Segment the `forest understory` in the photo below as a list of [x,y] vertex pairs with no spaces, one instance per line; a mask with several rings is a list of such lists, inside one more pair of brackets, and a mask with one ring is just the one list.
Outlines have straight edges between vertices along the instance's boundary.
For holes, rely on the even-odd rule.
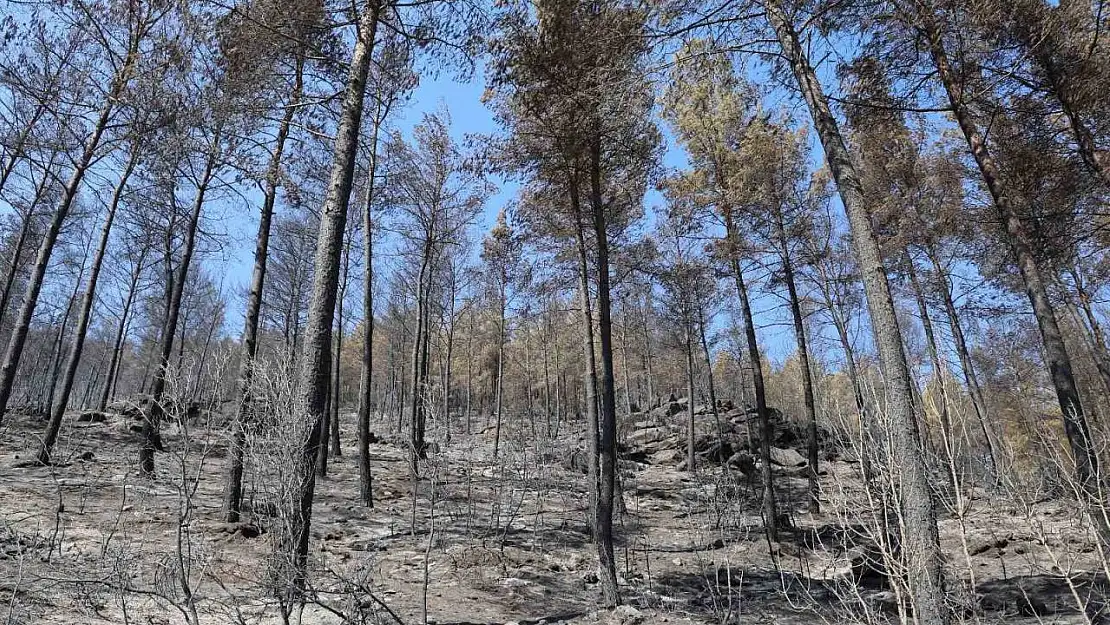
[[[820,471],[822,512],[809,513],[804,438],[791,418],[776,418],[773,450],[775,483],[783,523],[778,542],[768,543],[760,516],[760,485],[749,427],[756,411],[720,406],[723,442],[711,411],[698,407],[697,473],[685,471],[684,399],[620,421],[621,457],[615,547],[623,607],[600,611],[596,552],[588,532],[581,422],[507,417],[498,461],[492,461],[493,426],[474,416],[470,435],[456,419],[449,442],[442,424],[430,424],[431,451],[414,483],[407,440],[389,433],[396,420],[375,419],[371,452],[376,507],[358,504],[352,413],[341,416],[343,456],[332,458],[327,477],[316,481],[308,602],[290,617],[304,623],[831,623],[877,623],[897,619],[899,584],[886,577],[879,514],[850,437],[824,431]],[[283,470],[263,428],[251,445],[242,523],[224,524],[222,483],[210,477],[225,473],[229,418],[215,408],[163,428],[164,449],[154,478],[137,476],[134,461],[139,439],[133,411],[122,401],[107,412],[71,413],[52,466],[36,464],[25,450],[34,449],[43,425],[39,417],[13,414],[0,431],[0,609],[6,623],[280,623],[282,611],[272,578]],[[961,498],[938,492],[940,534],[950,597],[958,619],[979,623],[1101,623],[1105,586],[1096,542],[1068,496],[1044,497],[1006,485],[988,489],[960,485]]]

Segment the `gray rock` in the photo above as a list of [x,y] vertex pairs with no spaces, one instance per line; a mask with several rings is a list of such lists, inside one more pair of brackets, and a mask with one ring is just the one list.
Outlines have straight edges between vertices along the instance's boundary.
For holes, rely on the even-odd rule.
[[743,452],[737,452],[730,457],[727,462],[728,466],[746,475],[754,474],[757,468],[756,461],[750,454]]
[[667,465],[676,463],[682,456],[682,453],[676,449],[672,448],[670,449],[664,449],[654,453],[650,457],[651,464],[660,465]]
[[628,443],[633,446],[640,448],[665,440],[670,437],[670,432],[665,427],[649,427],[638,429],[628,436]]
[[632,606],[622,605],[614,609],[607,620],[610,625],[638,625],[644,622],[645,616],[638,610]]
[[800,453],[792,449],[785,449],[776,447],[772,447],[770,451],[771,462],[777,465],[787,467],[796,467],[805,465],[807,461]]

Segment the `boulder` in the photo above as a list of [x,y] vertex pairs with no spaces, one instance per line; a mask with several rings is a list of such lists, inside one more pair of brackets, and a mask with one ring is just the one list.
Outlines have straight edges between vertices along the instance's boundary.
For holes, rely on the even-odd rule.
[[727,460],[727,466],[746,475],[753,475],[757,468],[756,460],[750,454],[743,452],[736,452]]
[[615,608],[609,616],[609,618],[605,621],[611,625],[639,625],[645,621],[645,616],[638,610],[632,606],[622,605]]
[[668,419],[673,416],[682,412],[686,407],[680,402],[675,401],[671,402],[665,403],[655,409],[650,413],[653,418],[658,419]]
[[705,449],[698,453],[699,456],[717,464],[726,462],[734,453],[732,446],[728,441],[721,441],[719,440],[714,442]]
[[664,427],[648,427],[635,430],[627,438],[628,444],[633,447],[642,448],[666,440],[671,437],[670,432]]
[[776,447],[772,447],[770,451],[770,458],[772,463],[784,467],[796,467],[805,465],[808,461],[799,453],[792,449],[787,449]]
[[673,448],[660,450],[651,455],[649,459],[651,464],[660,465],[667,465],[674,464],[682,458],[682,453],[678,450]]
[[108,415],[103,412],[92,410],[81,413],[77,418],[77,422],[82,423],[102,423],[106,421]]
[[730,409],[722,413],[722,418],[734,424],[746,424],[748,420],[748,413],[742,409]]

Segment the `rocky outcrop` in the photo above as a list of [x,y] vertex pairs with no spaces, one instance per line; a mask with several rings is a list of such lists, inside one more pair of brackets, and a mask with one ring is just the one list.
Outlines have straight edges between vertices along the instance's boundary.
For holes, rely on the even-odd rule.
[[[686,434],[683,416],[689,405],[689,399],[667,396],[660,399],[649,412],[636,414],[622,429],[621,455],[624,460],[649,464],[684,465],[686,450]],[[717,417],[724,432],[699,435],[695,440],[695,453],[702,463],[725,466],[745,474],[754,474],[758,466],[761,430],[756,409],[749,407],[739,407],[728,401],[721,401],[717,407]],[[773,434],[771,462],[788,474],[798,472],[809,464],[806,459],[807,434],[803,426],[785,418],[780,411],[771,408],[770,415]],[[695,408],[695,418],[704,423],[714,421],[712,407],[698,404]],[[822,430],[819,434],[819,442],[826,450],[826,458],[834,452],[830,443],[832,437]],[[715,422],[709,429],[716,430]]]

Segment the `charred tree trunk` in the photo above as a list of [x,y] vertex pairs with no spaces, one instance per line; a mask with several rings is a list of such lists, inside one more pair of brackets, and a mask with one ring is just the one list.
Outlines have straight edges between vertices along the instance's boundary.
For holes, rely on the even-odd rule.
[[980,429],[988,449],[989,470],[995,479],[999,479],[999,454],[996,448],[995,438],[988,423],[987,405],[972,362],[968,345],[953,298],[951,282],[948,273],[933,250],[927,248],[926,253],[933,266],[937,283],[937,289],[942,299],[951,330],[954,344]]
[[773,543],[778,541],[778,513],[774,485],[774,478],[771,460],[771,442],[774,434],[766,399],[766,393],[760,354],[748,292],[740,263],[739,236],[731,215],[726,210],[726,233],[730,248],[729,253],[731,268],[740,305],[740,314],[743,319],[747,354],[752,370],[752,378],[757,414],[760,426],[760,446],[761,474],[763,490],[762,507],[762,514],[768,541]]
[[576,223],[575,231],[578,267],[578,276],[583,335],[583,353],[585,361],[585,367],[583,371],[584,401],[587,419],[586,428],[588,496],[588,524],[591,535],[596,541],[597,531],[597,503],[599,495],[598,490],[600,477],[599,452],[598,380],[597,375],[593,315],[589,285],[589,265],[585,232],[582,216],[580,193],[575,174],[571,174],[571,180],[569,186],[571,204]]
[[339,418],[340,414],[341,372],[341,358],[344,335],[344,307],[349,278],[351,242],[348,242],[344,252],[341,284],[337,303],[335,349],[332,375],[333,385],[331,405],[331,414],[329,422],[331,454],[337,458],[342,456]]
[[145,476],[154,476],[154,454],[161,446],[159,427],[164,411],[165,391],[170,364],[187,278],[195,248],[195,242],[206,194],[213,177],[222,146],[221,129],[217,127],[210,146],[203,172],[196,189],[190,218],[186,226],[184,248],[174,277],[162,327],[162,337],[159,360],[152,382],[150,393],[152,397],[149,413],[144,417],[139,455],[139,473]]
[[92,310],[95,300],[97,284],[116,214],[128,181],[137,163],[139,150],[136,144],[115,188],[109,204],[78,316],[77,326],[67,359],[60,389],[51,406],[50,420],[38,453],[37,461],[45,465],[50,463],[52,451],[60,429],[64,413],[68,404],[83,350]]
[[[925,335],[927,352],[940,395],[938,409],[946,463],[949,469],[949,478],[952,488],[959,488],[958,475],[956,471],[955,443],[951,420],[947,387],[944,377],[948,370],[942,361],[937,340],[925,297],[918,278],[914,262],[909,253],[904,252],[904,261],[911,288]],[[923,401],[923,407],[927,404]]]
[[466,374],[465,405],[465,430],[467,435],[472,434],[472,405],[473,383],[472,375],[473,373],[473,338],[474,334],[473,311],[469,313],[469,329],[467,335],[466,360],[467,365]]
[[653,354],[650,327],[650,319],[653,306],[653,302],[650,288],[645,292],[644,303],[643,328],[643,336],[645,356],[645,368],[647,388],[647,394],[650,402],[654,402],[656,398],[656,390],[654,382],[653,359]]
[[612,522],[616,479],[616,404],[612,330],[609,255],[606,208],[602,198],[601,175],[601,137],[598,132],[592,138],[590,165],[591,202],[597,257],[597,278],[598,284],[597,307],[601,371],[600,378],[599,440],[600,472],[597,532],[601,583],[604,602],[609,606],[619,605],[621,600],[617,583],[616,566],[613,548]]
[[446,441],[450,442],[451,438],[452,408],[453,361],[457,316],[456,310],[457,284],[452,277],[450,297],[445,316],[444,325],[444,349],[442,369],[443,409]]
[[67,218],[87,172],[93,163],[102,138],[125,87],[129,81],[137,58],[137,41],[133,41],[128,56],[114,78],[112,86],[100,111],[91,134],[87,140],[70,176],[64,187],[61,200],[55,210],[39,247],[32,273],[28,282],[15,326],[12,332],[0,371],[0,423],[3,418],[12,392],[23,349],[53,251],[62,227]]
[[134,300],[138,290],[138,285],[144,266],[145,258],[149,248],[144,246],[141,251],[131,275],[126,296],[112,350],[107,370],[106,382],[101,392],[97,405],[97,410],[101,412],[105,411],[115,386],[115,382],[122,362],[122,354],[129,325],[129,317]]
[[229,467],[226,486],[224,508],[225,521],[229,523],[238,522],[241,513],[243,472],[247,422],[252,418],[253,404],[253,382],[255,359],[257,351],[259,321],[267,268],[269,244],[273,214],[280,181],[282,161],[286,142],[303,93],[303,78],[304,56],[299,50],[295,62],[294,86],[279,125],[267,172],[265,190],[256,240],[252,278],[247,304],[242,341],[243,349],[240,366],[238,385],[239,400],[233,428],[233,439],[229,451]]
[[695,474],[697,470],[696,464],[695,443],[695,410],[694,406],[695,388],[695,379],[693,349],[691,330],[687,327],[685,335],[685,353],[687,382],[688,388],[687,417],[686,470]]
[[497,363],[495,390],[495,430],[493,454],[495,460],[498,456],[502,422],[503,393],[504,352],[506,337],[506,297],[503,285],[498,295],[499,314],[498,323],[498,340]]
[[550,317],[545,315],[543,330],[543,335],[544,345],[542,349],[543,361],[544,397],[545,429],[546,434],[549,438],[552,432],[551,425],[552,408],[551,385],[549,363],[549,346],[554,337],[550,334]]
[[298,410],[308,426],[300,445],[301,454],[296,471],[292,509],[288,511],[291,526],[282,546],[292,560],[291,590],[298,599],[305,588],[315,481],[313,462],[323,437],[322,426],[326,416],[331,360],[329,354],[344,234],[358,147],[366,83],[371,62],[381,6],[380,0],[370,0],[363,5],[351,60],[333,152],[334,156],[325,201],[321,215],[314,262],[315,270],[306,328],[299,383],[300,403]]
[[426,434],[426,402],[427,360],[430,329],[430,297],[433,268],[433,256],[435,252],[433,245],[435,234],[434,215],[436,211],[432,211],[433,223],[429,227],[423,246],[421,267],[418,276],[416,296],[417,300],[417,325],[412,348],[410,445],[414,472],[419,460],[426,458],[427,451]]
[[819,463],[818,434],[814,387],[805,326],[805,322],[797,289],[793,262],[781,211],[776,217],[775,226],[780,249],[784,280],[787,289],[798,353],[807,428],[807,474],[809,485],[809,511],[814,514],[820,513],[820,487],[818,477]]
[[713,415],[718,434],[719,440],[724,441],[725,433],[721,419],[717,403],[716,386],[712,360],[707,335],[707,331],[704,310],[698,309],[698,329],[703,359],[706,366],[706,374],[709,397],[710,409]]
[[[55,340],[50,361],[48,381],[44,386],[46,395],[41,404],[42,412],[49,415],[54,399],[61,367],[63,348],[74,306],[77,302],[79,291],[84,278],[85,267],[83,263],[74,285],[74,289],[68,300]],[[87,261],[88,253],[87,247],[85,257]]]
[[1088,501],[1095,508],[1093,516],[1104,546],[1110,546],[1110,520],[1107,516],[1101,488],[1099,460],[1080,399],[1071,361],[1039,266],[1034,255],[1026,225],[1018,213],[1003,181],[999,169],[965,101],[963,89],[949,62],[941,31],[931,8],[922,7],[917,16],[923,29],[934,65],[947,94],[951,108],[991,195],[1012,252],[1017,262],[1041,335],[1048,367],[1062,413],[1067,437],[1074,460],[1077,480]]
[[373,295],[374,273],[373,227],[372,210],[374,198],[377,166],[377,149],[378,137],[381,121],[375,120],[367,178],[366,200],[362,212],[365,273],[363,287],[363,344],[361,352],[360,392],[358,414],[358,456],[360,480],[360,501],[367,507],[373,507],[372,475],[369,452],[370,438],[370,419],[372,406],[373,354],[374,328],[374,300]]
[[911,575],[909,585],[916,617],[920,625],[946,625],[952,619],[946,604],[935,504],[921,452],[921,444],[912,397],[912,386],[887,275],[865,201],[863,189],[837,123],[793,23],[778,0],[764,0],[766,15],[777,36],[783,54],[790,67],[807,106],[847,214],[853,243],[863,282],[886,391],[887,407],[892,423],[893,452],[900,469],[898,498],[905,529],[902,539],[903,554]]

